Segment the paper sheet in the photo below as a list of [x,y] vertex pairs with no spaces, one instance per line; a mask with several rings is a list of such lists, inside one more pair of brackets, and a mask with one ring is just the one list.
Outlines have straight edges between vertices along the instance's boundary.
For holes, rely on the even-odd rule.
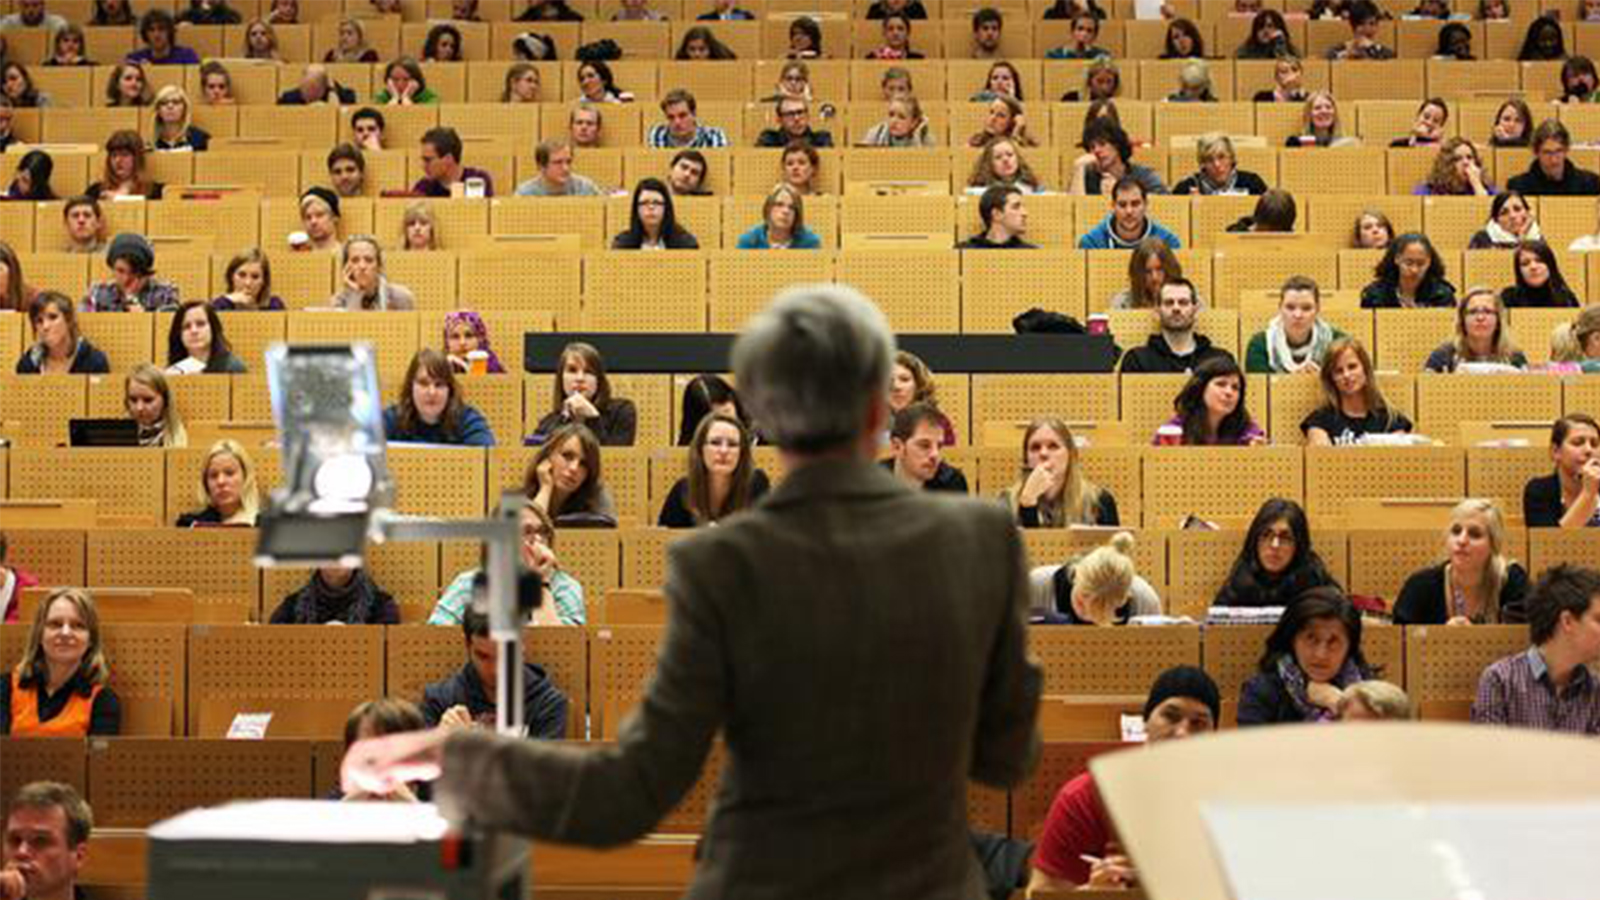
[[304,800],[270,800],[238,803],[186,812],[152,826],[147,833],[151,840],[252,840],[297,843],[362,843],[403,844],[440,839],[449,828],[434,805],[379,802],[353,803]]

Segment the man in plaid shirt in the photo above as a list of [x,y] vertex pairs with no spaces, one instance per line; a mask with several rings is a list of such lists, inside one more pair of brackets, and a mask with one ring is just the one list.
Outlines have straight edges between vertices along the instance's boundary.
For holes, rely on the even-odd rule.
[[729,146],[725,132],[721,128],[699,125],[697,118],[697,102],[692,93],[682,89],[673,89],[661,100],[660,105],[667,122],[653,126],[646,135],[647,146],[655,148],[719,148]]
[[1491,664],[1482,674],[1471,715],[1473,722],[1594,735],[1600,733],[1600,683],[1588,667],[1600,660],[1600,597],[1600,572],[1564,563],[1545,572],[1526,603],[1533,647]]

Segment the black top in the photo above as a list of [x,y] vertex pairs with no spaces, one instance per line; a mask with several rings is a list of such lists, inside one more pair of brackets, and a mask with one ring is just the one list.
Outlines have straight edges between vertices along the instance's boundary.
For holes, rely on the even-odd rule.
[[515,18],[515,21],[525,22],[536,21],[584,21],[582,14],[570,8],[564,1],[556,3],[549,2],[529,6]]
[[1257,672],[1242,685],[1236,724],[1241,727],[1287,723],[1296,723],[1305,721],[1279,676],[1274,672]]
[[[941,461],[933,477],[923,484],[924,491],[933,491],[959,493],[964,494],[968,492],[968,485],[965,475],[957,468]],[[881,460],[880,465],[892,474],[894,470],[894,459]]]
[[[1464,360],[1460,358],[1454,341],[1448,341],[1431,352],[1424,365],[1425,370],[1436,372],[1447,373],[1455,372],[1460,365],[1473,360]],[[1529,364],[1525,355],[1519,350],[1509,354],[1509,365],[1519,368],[1527,368]]]
[[[1096,624],[1081,618],[1076,612],[1071,601],[1072,591],[1074,586],[1075,564],[1066,564],[1057,567],[1052,577],[1052,583],[1055,611],[1062,620],[1057,624],[1080,625],[1089,625]],[[1130,598],[1114,611],[1111,624],[1120,625],[1127,624],[1135,602]]]
[[1343,446],[1355,444],[1366,434],[1410,433],[1414,424],[1402,413],[1396,410],[1389,410],[1385,412],[1373,411],[1358,419],[1350,417],[1331,405],[1324,405],[1307,416],[1301,423],[1301,432],[1306,433],[1311,427],[1319,428],[1326,432],[1334,445]]
[[1123,356],[1120,368],[1121,374],[1140,373],[1186,373],[1210,359],[1222,357],[1233,359],[1232,354],[1225,349],[1213,347],[1209,338],[1203,335],[1195,334],[1195,348],[1191,353],[1183,355],[1175,354],[1161,334],[1150,335],[1145,346],[1131,349]]
[[1309,552],[1306,559],[1300,566],[1287,569],[1275,577],[1246,563],[1236,562],[1231,573],[1214,598],[1213,605],[1227,607],[1285,607],[1301,594],[1313,588],[1328,586],[1338,587],[1338,583],[1327,570],[1321,559],[1313,552]]
[[[350,581],[336,589],[325,584],[319,571],[314,571],[306,586],[285,597],[269,617],[269,624],[325,624],[332,621],[368,624],[400,624],[399,608],[392,596],[380,588],[364,570],[356,570]],[[309,615],[301,610],[310,607]],[[303,598],[309,602],[302,605]]]
[[[1524,520],[1527,527],[1558,527],[1567,507],[1562,502],[1559,476],[1553,472],[1548,475],[1531,479],[1525,486],[1523,498]],[[1600,527],[1600,509],[1597,510],[1585,527]]]
[[181,514],[175,522],[175,526],[181,528],[191,528],[197,525],[221,525],[224,521],[220,511],[209,505],[200,511]]
[[[1236,170],[1234,192],[1257,196],[1264,194],[1268,188],[1264,180],[1256,173],[1244,170]],[[1174,195],[1205,193],[1202,189],[1202,174],[1195,173],[1179,181],[1171,190]]]
[[1521,193],[1527,196],[1546,195],[1600,195],[1600,175],[1578,168],[1569,158],[1561,179],[1553,180],[1546,176],[1535,159],[1526,172],[1511,178],[1507,184],[1507,190]]
[[[658,526],[670,528],[694,528],[697,524],[687,505],[687,477],[677,479],[662,506],[658,518]],[[754,505],[771,489],[768,477],[762,469],[756,469],[753,473],[750,490],[750,506]]]
[[[1451,616],[1445,598],[1445,564],[1441,563],[1412,574],[1402,588],[1393,608],[1394,624],[1443,625]],[[1512,562],[1507,568],[1505,582],[1502,586],[1499,598],[1501,623],[1509,624],[1526,622],[1525,598],[1529,589],[1528,575],[1522,566]]]
[[1577,307],[1580,303],[1570,290],[1557,292],[1547,283],[1543,288],[1536,288],[1513,285],[1506,287],[1501,293],[1500,298],[1507,308],[1554,308]]
[[[331,84],[330,91],[342,105],[352,105],[356,103],[357,97],[354,90],[338,84]],[[280,95],[277,101],[278,105],[309,105],[308,101],[299,88],[294,88]],[[362,62],[378,62],[376,51],[368,51],[372,55],[372,60],[367,60],[364,54]]]
[[[108,374],[111,370],[107,356],[85,339],[80,341],[69,370],[70,374]],[[40,374],[40,367],[35,363],[31,350],[23,352],[16,365],[15,370],[17,374]]]
[[784,130],[775,128],[771,128],[762,130],[756,142],[756,146],[766,148],[780,148],[785,147],[792,141],[796,140],[806,143],[815,148],[830,148],[834,146],[833,138],[830,132],[823,130],[817,130],[808,128],[804,135],[798,138],[792,137]]
[[1253,94],[1252,101],[1257,103],[1268,102],[1296,102],[1303,103],[1305,99],[1303,95],[1299,97],[1281,101],[1277,99],[1277,95],[1273,89],[1263,89]]
[[[1418,307],[1435,307],[1454,308],[1456,289],[1450,282],[1442,279],[1435,279],[1421,283],[1413,304]],[[1386,308],[1404,308],[1398,293],[1398,284],[1379,280],[1370,283],[1362,290],[1360,305],[1363,309]]]
[[966,241],[958,245],[957,249],[966,250],[1001,249],[1038,249],[1037,245],[1023,241],[1020,236],[1012,235],[1006,242],[996,243],[988,239],[986,231],[973,236]]
[[206,151],[209,146],[210,134],[205,130],[191,125],[185,132],[183,140],[179,142],[172,142],[157,138],[153,143],[155,150],[171,150],[188,148],[196,152]]
[[[898,13],[908,19],[927,19],[927,13],[922,0],[912,0]],[[888,13],[888,8],[882,0],[877,0],[869,8],[866,19],[884,19]]]
[[[635,406],[630,400],[613,397],[608,407],[597,417],[589,419],[584,422],[602,446],[634,446],[637,426],[637,414]],[[558,410],[547,414],[539,421],[533,434],[524,442],[529,445],[541,445],[551,432],[571,421],[562,411]]]
[[[47,695],[40,689],[25,689],[20,696],[13,698],[11,672],[6,672],[0,679],[0,735],[9,735],[12,719],[12,702],[37,702],[37,719],[43,724],[62,714],[74,692],[86,697],[93,687],[80,670],[53,695]],[[89,735],[117,735],[120,731],[120,702],[114,691],[106,685],[95,698],[90,711]]]
[[[1120,516],[1115,497],[1108,491],[1102,488],[1093,525],[1100,526],[1120,526]],[[1042,528],[1037,506],[1026,507],[1018,505],[1018,525],[1024,528]]]
[[[663,242],[665,249],[699,249],[698,241],[693,234],[684,229],[680,225],[675,231],[664,236]],[[637,235],[629,231],[624,231],[617,234],[612,240],[611,249],[618,250],[637,250],[642,248],[642,235]]]
[[[465,706],[475,721],[493,727],[496,706],[493,697],[488,694],[469,662],[447,679],[426,686],[421,706],[423,716],[429,727],[436,727],[445,712],[457,705]],[[524,715],[529,737],[558,740],[565,736],[568,702],[567,698],[552,682],[541,667],[524,663]]]

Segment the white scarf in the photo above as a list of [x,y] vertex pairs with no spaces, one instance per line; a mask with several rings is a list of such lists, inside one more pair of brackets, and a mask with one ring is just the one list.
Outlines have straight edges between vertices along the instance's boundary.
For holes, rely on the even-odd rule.
[[1291,347],[1279,317],[1274,317],[1268,324],[1266,339],[1271,371],[1292,373],[1304,370],[1313,363],[1319,364],[1326,349],[1333,339],[1332,327],[1318,317],[1313,323],[1311,339],[1299,348]]
[[1497,246],[1515,247],[1520,241],[1542,241],[1543,239],[1537,222],[1530,222],[1525,234],[1521,238],[1505,230],[1494,220],[1490,218],[1485,227],[1485,232],[1492,242]]

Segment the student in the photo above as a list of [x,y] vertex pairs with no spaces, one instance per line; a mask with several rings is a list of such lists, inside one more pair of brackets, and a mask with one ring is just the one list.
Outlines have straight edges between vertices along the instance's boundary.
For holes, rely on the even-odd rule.
[[[467,661],[458,672],[445,679],[426,686],[421,704],[424,720],[429,727],[450,730],[475,727],[491,728],[496,720],[496,692],[499,646],[490,634],[489,615],[468,608],[461,618]],[[526,737],[558,741],[566,735],[568,700],[540,666],[525,662],[522,666],[524,725]]]
[[417,201],[407,205],[403,213],[401,225],[402,250],[410,252],[426,252],[444,249],[438,233],[437,219],[432,206],[426,201]]
[[1252,20],[1248,37],[1235,51],[1236,59],[1275,59],[1286,55],[1297,57],[1301,55],[1289,38],[1287,22],[1278,10],[1268,9],[1257,12]]
[[1167,244],[1171,250],[1181,249],[1181,240],[1172,232],[1148,216],[1146,186],[1130,174],[1120,177],[1112,191],[1112,211],[1095,227],[1078,239],[1079,250],[1130,249],[1146,238],[1156,238]]
[[1242,687],[1237,719],[1238,727],[1303,722],[1333,722],[1345,689],[1377,674],[1367,662],[1361,651],[1361,615],[1336,587],[1319,587],[1304,593],[1290,603],[1269,637],[1257,671]]
[[1176,18],[1169,21],[1161,59],[1206,59],[1205,43],[1200,31],[1193,21],[1185,18]]
[[504,374],[506,370],[490,344],[490,338],[486,324],[477,312],[470,310],[458,310],[445,315],[443,329],[443,343],[447,360],[454,371],[459,374],[470,374],[471,366],[468,355],[474,351],[486,353],[486,374]]
[[541,77],[537,68],[532,62],[520,61],[513,64],[506,69],[500,101],[504,103],[541,103]]
[[118,696],[109,686],[110,670],[104,651],[97,608],[90,593],[82,588],[67,587],[55,589],[36,607],[16,668],[0,680],[0,734],[16,738],[83,738],[89,736],[115,736],[120,732],[121,710]]
[[594,181],[573,171],[575,153],[571,143],[564,138],[559,137],[541,142],[535,149],[535,162],[539,169],[539,175],[518,185],[515,193],[520,196],[600,196],[604,193]]
[[645,178],[638,182],[633,192],[629,228],[615,235],[610,246],[614,250],[650,250],[699,249],[698,239],[677,222],[670,189],[657,178]]
[[1523,241],[1514,252],[1515,283],[1502,291],[1500,299],[1506,308],[1555,308],[1580,306],[1579,301],[1561,274],[1555,255],[1544,241]]
[[1217,101],[1209,68],[1203,60],[1190,60],[1183,65],[1179,72],[1179,90],[1166,97],[1166,102],[1194,102],[1213,103]]
[[1502,371],[1527,369],[1528,362],[1524,354],[1513,345],[1507,326],[1507,315],[1505,303],[1489,288],[1478,286],[1468,290],[1458,303],[1454,339],[1446,342],[1431,352],[1424,365],[1426,371],[1444,373],[1460,371]]
[[602,459],[599,443],[587,426],[569,422],[551,431],[525,469],[523,490],[530,503],[547,513],[557,526],[616,527],[615,505],[602,479]]
[[979,148],[986,147],[998,140],[1011,140],[1015,146],[1037,147],[1037,142],[1028,131],[1024,109],[1020,101],[1013,97],[1002,94],[987,100],[988,112],[983,121],[983,127],[972,135],[967,142],[968,146]]
[[971,17],[972,38],[970,59],[995,59],[1000,56],[1004,24],[1003,16],[999,10],[990,5],[977,10]]
[[1570,133],[1563,123],[1551,117],[1542,122],[1535,128],[1530,141],[1534,151],[1534,158],[1527,171],[1510,179],[1507,183],[1508,189],[1529,196],[1556,195],[1600,195],[1600,175],[1579,168],[1571,162],[1568,156],[1572,142]]
[[1490,664],[1481,676],[1472,709],[1472,723],[1528,728],[1588,735],[1600,734],[1600,684],[1590,667],[1600,660],[1600,604],[1600,572],[1564,562],[1545,571],[1527,600],[1531,647]]
[[899,14],[891,14],[884,17],[881,21],[883,44],[865,54],[867,59],[876,60],[916,60],[925,58],[923,54],[910,48],[911,24],[908,18]]
[[1328,347],[1335,341],[1348,336],[1320,317],[1320,288],[1316,281],[1306,276],[1296,275],[1289,278],[1281,287],[1278,311],[1265,330],[1256,333],[1249,339],[1246,350],[1245,369],[1250,374],[1318,373]]
[[364,568],[325,566],[314,570],[304,586],[284,598],[271,614],[268,624],[315,625],[335,623],[350,625],[399,625],[400,619],[399,608],[391,595],[380,588]]
[[1527,620],[1524,599],[1529,587],[1526,570],[1508,557],[1504,518],[1492,501],[1466,498],[1453,509],[1445,537],[1445,560],[1410,575],[1401,589],[1392,611],[1396,625],[1454,625],[1516,623]]
[[[1116,845],[1115,830],[1090,772],[1085,771],[1063,784],[1053,799],[1033,856],[1027,892],[1128,888],[1139,883],[1133,861]],[[1151,688],[1141,712],[1148,746],[1208,734],[1216,730],[1222,718],[1219,688],[1206,672],[1194,666],[1179,666],[1160,673]]]
[[1021,103],[1025,99],[1020,72],[1014,64],[1004,59],[992,63],[986,76],[984,89],[968,98],[970,102],[983,103],[990,103],[998,97],[1008,97]]
[[357,146],[362,150],[375,152],[385,150],[386,120],[381,111],[371,107],[362,107],[352,114],[350,118],[351,133]]
[[809,117],[809,102],[801,97],[780,97],[775,103],[775,114],[779,125],[775,128],[764,129],[755,141],[757,147],[785,147],[794,142],[799,142],[820,148],[830,148],[835,146],[831,132],[813,129]]
[[463,149],[461,138],[453,127],[434,127],[425,132],[420,141],[420,161],[425,175],[412,186],[411,194],[439,198],[448,198],[466,190],[473,181],[481,183],[481,197],[494,197],[493,176],[485,170],[463,165],[461,161]]
[[1084,71],[1084,83],[1082,89],[1066,91],[1060,98],[1062,102],[1090,102],[1116,99],[1121,93],[1121,84],[1120,71],[1111,57],[1107,56],[1094,59]]
[[1269,188],[1259,196],[1250,215],[1243,217],[1226,227],[1225,231],[1231,233],[1269,233],[1288,234],[1294,232],[1298,214],[1297,204],[1292,194],[1280,188]]
[[577,70],[578,87],[580,92],[579,101],[585,103],[618,103],[633,102],[634,94],[617,87],[610,66],[602,60],[590,59],[580,63]]
[[291,248],[299,252],[315,251],[337,253],[344,249],[339,237],[341,217],[340,198],[335,192],[321,186],[313,186],[305,191],[299,201],[300,218],[307,241],[299,245],[291,244]]
[[1163,444],[1162,437],[1175,429],[1183,446],[1258,446],[1267,443],[1266,434],[1249,415],[1246,403],[1246,379],[1232,356],[1220,355],[1198,364],[1187,383],[1174,400],[1175,415],[1158,430],[1152,441],[1156,445]]
[[1000,496],[1021,528],[1063,528],[1076,525],[1117,526],[1120,520],[1115,498],[1109,491],[1089,480],[1082,469],[1073,435],[1065,423],[1056,418],[1041,418],[1033,421],[1024,433],[1022,441],[1022,463],[1020,477]]
[[137,64],[198,66],[202,62],[194,49],[176,44],[176,25],[170,12],[159,8],[153,8],[146,11],[140,19],[137,33],[146,46],[128,54],[124,61]]
[[673,155],[670,162],[667,181],[673,196],[710,196],[711,192],[706,186],[706,176],[709,164],[703,153],[695,149],[682,149]]
[[823,44],[821,27],[815,20],[803,14],[792,21],[788,29],[789,50],[785,58],[793,60],[816,59],[823,57]]
[[175,527],[188,528],[204,525],[254,527],[257,523],[260,503],[255,464],[243,446],[235,441],[224,438],[211,446],[200,469],[197,498],[201,508],[196,512],[184,513],[177,518]]
[[[1543,236],[1527,199],[1517,190],[1507,190],[1496,195],[1491,202],[1489,218],[1484,227],[1469,239],[1468,250],[1493,249],[1514,249],[1524,241],[1543,241]],[[1575,245],[1571,249],[1575,251],[1583,249]]]
[[1444,127],[1447,123],[1449,114],[1448,105],[1440,98],[1429,98],[1419,106],[1411,133],[1390,142],[1390,147],[1397,148],[1438,146],[1444,138]]
[[1600,74],[1597,74],[1594,62],[1585,56],[1571,56],[1564,61],[1559,75],[1563,93],[1558,102],[1565,103],[1581,103],[1594,102],[1596,91],[1600,86]]
[[697,117],[697,101],[692,93],[683,89],[672,89],[660,100],[660,108],[667,121],[663,123],[652,126],[646,136],[646,146],[654,148],[718,148],[730,146],[726,134],[721,128],[699,124]]
[[[751,423],[740,402],[736,390],[721,376],[709,374],[700,374],[691,379],[685,387],[681,396],[677,446],[688,447],[702,420],[713,413],[719,413],[737,420],[748,429]],[[752,431],[752,441],[757,437]]]
[[[550,516],[534,504],[522,504],[518,517],[520,534],[519,555],[522,565],[541,577],[542,602],[529,615],[529,625],[583,625],[586,621],[586,609],[583,586],[574,576],[562,568],[555,552],[556,530]],[[483,583],[483,557],[479,566],[459,573],[449,584],[438,599],[427,621],[428,625],[460,625],[472,601],[475,590]]]
[[574,148],[596,148],[602,146],[603,118],[600,108],[587,104],[580,104],[571,110],[568,117],[568,136]]
[[1319,372],[1325,403],[1301,421],[1301,430],[1310,446],[1346,446],[1365,443],[1367,435],[1380,434],[1411,433],[1413,425],[1405,415],[1390,406],[1379,387],[1370,356],[1359,340],[1345,337],[1333,341],[1328,347]]
[[384,86],[373,95],[373,103],[380,105],[430,105],[439,103],[439,96],[427,86],[425,75],[418,60],[408,56],[402,56],[389,63],[384,72]]
[[105,219],[99,201],[92,196],[78,195],[67,200],[62,210],[62,220],[68,243],[62,248],[65,253],[102,253],[106,250]]
[[1328,587],[1338,590],[1339,586],[1314,548],[1305,511],[1293,500],[1272,497],[1261,505],[1248,528],[1240,551],[1212,603],[1215,607],[1286,607],[1309,589]]
[[715,60],[719,61],[732,60],[737,58],[733,50],[721,42],[709,28],[702,26],[695,26],[685,31],[674,58],[678,60]]
[[1135,616],[1160,615],[1161,599],[1147,581],[1138,576],[1131,555],[1136,540],[1130,532],[1119,531],[1105,544],[1060,565],[1037,567],[1030,572],[1033,614],[1049,624],[1084,625],[1125,625]]
[[417,307],[416,297],[407,286],[392,282],[386,277],[382,249],[377,239],[369,235],[353,235],[344,241],[340,248],[340,267],[342,289],[328,303],[333,308],[365,311],[412,310]]
[[358,17],[347,17],[339,20],[337,27],[336,45],[328,50],[323,59],[324,63],[377,63],[380,59],[378,52],[367,44],[363,25]]
[[[894,354],[888,400],[890,414],[897,413],[914,403],[920,403],[932,407],[937,411],[939,406],[937,385],[932,372],[922,360],[914,354],[901,350]],[[947,447],[956,444],[956,433],[947,416],[940,412],[938,414],[943,432],[941,444]]]
[[1144,346],[1132,348],[1124,354],[1120,366],[1121,374],[1156,373],[1186,373],[1213,359],[1224,359],[1232,364],[1234,358],[1227,350],[1215,347],[1207,336],[1194,332],[1200,305],[1192,283],[1180,276],[1169,275],[1160,287],[1158,304],[1159,332],[1149,336]]
[[657,526],[669,528],[689,528],[712,525],[757,503],[771,489],[767,475],[754,464],[751,434],[737,418],[713,412],[701,420],[688,448],[687,475],[674,483],[660,510]]
[[1551,430],[1550,455],[1554,463],[1554,470],[1550,475],[1533,478],[1526,484],[1523,495],[1523,507],[1526,526],[1532,528],[1579,528],[1600,526],[1600,425],[1587,413],[1571,412],[1556,420]]
[[794,249],[798,250],[821,249],[821,239],[804,225],[804,203],[798,192],[786,185],[779,184],[770,191],[764,201],[762,209],[762,222],[740,236],[736,249]]
[[936,145],[930,126],[916,97],[909,95],[889,100],[885,120],[869,128],[857,145],[865,147],[932,147]]
[[212,306],[204,300],[190,300],[182,304],[172,318],[167,341],[168,348],[167,375],[185,375],[203,373],[242,374],[248,370],[245,362],[234,355],[225,335],[221,318]]
[[1037,249],[1037,245],[1025,241],[1028,220],[1022,192],[1016,185],[996,184],[985,189],[979,203],[979,211],[984,230],[957,246],[963,250],[1006,249]]
[[1045,55],[1046,59],[1069,60],[1090,60],[1112,56],[1109,50],[1096,45],[1100,30],[1100,19],[1090,14],[1080,14],[1073,19],[1071,25],[1072,44],[1050,49]]
[[423,49],[422,59],[426,62],[462,62],[462,38],[460,30],[452,24],[442,23],[431,27],[426,36]]
[[1491,135],[1491,146],[1500,147],[1529,146],[1533,129],[1532,114],[1526,102],[1520,98],[1511,98],[1502,102],[1496,114]]
[[1447,139],[1441,144],[1427,179],[1413,189],[1412,194],[1422,196],[1489,196],[1497,194],[1496,187],[1485,179],[1482,161],[1475,145],[1467,138],[1458,136]]
[[1194,194],[1207,195],[1263,195],[1267,190],[1267,184],[1258,174],[1239,169],[1234,144],[1227,135],[1217,132],[1200,136],[1195,144],[1199,170],[1177,183],[1171,192],[1176,195]]
[[105,144],[105,160],[101,178],[85,188],[85,194],[100,200],[108,200],[125,197],[158,200],[164,195],[164,184],[149,178],[146,168],[146,152],[144,140],[137,132],[125,129],[112,132]]
[[[1109,309],[1157,309],[1160,305],[1160,292],[1166,281],[1185,277],[1182,265],[1167,243],[1157,238],[1150,237],[1139,241],[1133,248],[1129,258],[1128,273],[1129,287],[1112,295],[1109,304]],[[1205,305],[1203,298],[1197,298],[1197,307],[1203,309]]]
[[533,433],[524,442],[531,445],[543,443],[567,424],[583,424],[599,446],[632,446],[636,440],[637,412],[633,401],[614,396],[603,359],[595,346],[575,341],[563,348],[553,376],[553,397],[550,411],[541,417]]
[[1396,58],[1395,50],[1378,42],[1377,35],[1384,15],[1374,0],[1354,0],[1347,5],[1346,19],[1353,35],[1349,40],[1329,48],[1326,54],[1327,59],[1336,61],[1355,60],[1391,60]]
[[1545,61],[1564,60],[1566,57],[1564,33],[1559,20],[1555,15],[1540,15],[1529,24],[1517,58],[1521,61]]
[[104,353],[82,336],[72,301],[64,295],[51,291],[43,291],[36,294],[29,303],[27,311],[34,336],[34,344],[22,353],[15,366],[16,374],[105,374],[110,372],[110,365]]
[[1026,194],[1039,193],[1043,190],[1039,178],[1022,155],[1018,141],[1013,138],[1000,136],[991,138],[985,145],[974,163],[968,178],[967,193],[978,193],[991,186],[1002,185],[1015,187]]
[[1301,133],[1288,136],[1285,146],[1289,148],[1353,146],[1360,143],[1357,139],[1344,136],[1341,131],[1337,102],[1327,90],[1312,91],[1306,98],[1303,109]]
[[187,433],[177,409],[172,400],[172,393],[168,381],[160,369],[148,364],[136,365],[126,376],[124,384],[124,409],[138,428],[137,440],[140,447],[182,448],[187,446]]
[[914,490],[968,493],[968,482],[963,472],[941,459],[944,417],[937,408],[925,403],[915,402],[894,413],[890,434],[891,457],[882,461],[881,466]]
[[1146,193],[1164,194],[1169,191],[1159,175],[1151,168],[1131,162],[1133,147],[1131,140],[1121,126],[1105,118],[1096,118],[1086,123],[1080,144],[1086,152],[1073,162],[1074,174],[1069,192],[1076,195],[1104,194],[1108,188],[1130,178],[1138,182]]
[[57,199],[50,182],[54,169],[54,162],[46,151],[35,149],[22,154],[17,162],[14,178],[3,195],[4,200],[47,202]]
[[1398,236],[1390,243],[1383,257],[1375,268],[1375,280],[1362,289],[1361,304],[1362,309],[1386,308],[1451,307],[1455,306],[1455,288],[1446,278],[1444,262],[1426,235],[1419,233],[1409,233]]
[[1450,22],[1439,30],[1434,59],[1445,61],[1455,61],[1470,62],[1476,59],[1473,50],[1473,34],[1469,26],[1460,22]]
[[326,164],[329,182],[339,198],[345,199],[364,196],[366,192],[366,160],[363,151],[353,143],[338,143],[330,150],[326,159]]
[[488,422],[477,409],[465,403],[452,366],[444,355],[433,349],[422,349],[415,354],[407,369],[398,403],[385,408],[383,416],[386,436],[390,442],[441,444],[472,446],[495,446],[495,439]]
[[181,302],[177,285],[155,277],[155,252],[150,242],[140,234],[122,233],[112,240],[105,258],[112,280],[92,284],[83,302],[84,312],[175,311]]

